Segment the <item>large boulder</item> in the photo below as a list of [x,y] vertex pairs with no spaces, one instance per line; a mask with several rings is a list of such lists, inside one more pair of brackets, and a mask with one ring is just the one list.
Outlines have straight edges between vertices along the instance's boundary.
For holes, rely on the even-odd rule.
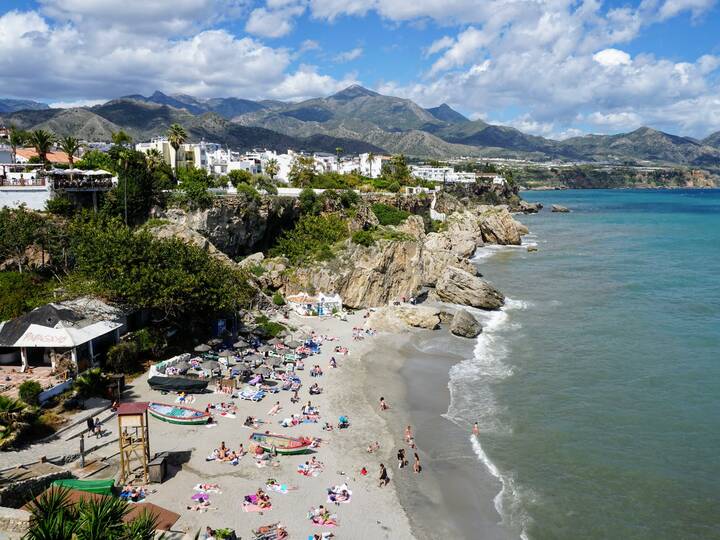
[[441,321],[441,313],[439,309],[426,306],[416,306],[403,305],[399,306],[390,306],[374,311],[367,320],[367,326],[382,331],[399,331],[409,327],[428,329],[433,330],[439,328]]
[[265,257],[262,252],[258,252],[244,258],[238,262],[238,266],[242,268],[248,268],[260,265],[263,261]]
[[466,310],[464,309],[460,309],[455,313],[450,326],[451,333],[458,336],[469,338],[476,338],[482,331],[482,327],[475,317]]
[[521,212],[526,214],[537,213],[543,208],[542,204],[538,202],[534,202],[532,203],[524,200],[520,200],[518,204],[518,210]]
[[522,231],[525,230],[512,216],[506,207],[502,206],[498,207],[483,207],[481,211],[480,220],[480,228],[482,236],[482,240],[487,243],[503,245],[520,245]]
[[551,212],[558,213],[569,213],[570,209],[564,206],[556,204],[551,205]]
[[487,282],[480,278],[460,268],[449,266],[441,275],[436,284],[436,294],[442,300],[458,304],[491,310],[499,309],[504,303],[504,295]]

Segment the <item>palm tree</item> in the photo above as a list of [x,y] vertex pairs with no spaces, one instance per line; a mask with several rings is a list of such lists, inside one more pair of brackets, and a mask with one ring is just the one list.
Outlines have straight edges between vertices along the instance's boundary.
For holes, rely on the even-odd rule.
[[342,147],[336,147],[335,150],[337,162],[337,172],[340,172],[340,157],[344,150]]
[[376,157],[374,153],[372,152],[367,153],[367,158],[369,170],[369,177],[372,178],[372,168],[374,160]]
[[111,497],[103,497],[99,499],[86,499],[74,504],[70,499],[69,490],[62,488],[55,488],[45,492],[39,497],[28,505],[31,514],[30,528],[22,540],[153,540],[157,526],[157,518],[146,511],[132,521],[127,523],[124,520],[130,509],[129,504],[123,500]]
[[51,151],[52,147],[56,140],[55,135],[51,132],[41,129],[31,131],[27,140],[35,149],[40,159],[46,168],[48,164],[47,158],[47,154]]
[[174,123],[169,128],[167,133],[168,141],[171,146],[175,152],[175,163],[173,168],[177,168],[177,154],[180,147],[186,141],[187,137],[187,133],[181,125]]
[[77,394],[84,398],[87,398],[95,396],[102,396],[106,393],[107,387],[107,379],[100,368],[91,368],[77,378],[73,384]]
[[11,149],[12,159],[12,163],[16,163],[16,156],[17,148],[25,145],[27,141],[28,137],[28,133],[11,126],[9,136],[9,142]]
[[34,411],[21,401],[4,395],[0,395],[0,449],[4,449],[10,446],[18,440],[29,427],[35,415]]
[[112,132],[111,136],[112,142],[116,145],[120,146],[124,146],[129,145],[132,141],[132,137],[128,134],[122,130],[117,131],[119,132]]
[[274,178],[279,172],[279,167],[278,163],[276,159],[272,158],[266,163],[265,167],[265,171],[270,177],[272,181]]
[[72,168],[74,164],[75,153],[79,151],[82,146],[80,142],[77,138],[71,136],[67,136],[60,139],[59,144],[60,149],[67,154],[70,167]]
[[164,160],[161,152],[154,148],[150,148],[146,153],[146,162],[149,169],[154,170],[158,169],[162,164]]

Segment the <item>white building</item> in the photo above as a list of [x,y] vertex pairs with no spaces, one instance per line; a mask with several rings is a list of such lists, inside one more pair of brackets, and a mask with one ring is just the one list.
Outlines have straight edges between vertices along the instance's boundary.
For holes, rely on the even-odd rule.
[[412,166],[410,168],[412,176],[418,179],[438,183],[472,183],[476,182],[476,173],[457,172],[451,167]]
[[189,167],[202,168],[212,172],[208,155],[221,149],[220,145],[216,143],[201,142],[199,143],[185,143],[179,146],[177,153],[170,144],[167,137],[155,137],[150,142],[138,143],[134,146],[136,150],[145,153],[152,149],[156,150],[161,153],[165,162],[175,169],[178,167]]
[[342,299],[338,294],[332,295],[326,295],[322,293],[315,295],[310,295],[306,293],[300,293],[295,295],[291,295],[285,298],[289,306],[299,314],[303,316],[328,316],[333,315],[342,311]]

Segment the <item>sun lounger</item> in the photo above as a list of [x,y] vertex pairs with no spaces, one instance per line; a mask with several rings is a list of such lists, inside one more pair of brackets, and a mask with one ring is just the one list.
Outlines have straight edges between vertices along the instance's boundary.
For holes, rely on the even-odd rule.
[[257,402],[261,400],[265,397],[266,393],[264,390],[258,390],[250,388],[247,388],[242,390],[239,394],[240,399],[248,400]]

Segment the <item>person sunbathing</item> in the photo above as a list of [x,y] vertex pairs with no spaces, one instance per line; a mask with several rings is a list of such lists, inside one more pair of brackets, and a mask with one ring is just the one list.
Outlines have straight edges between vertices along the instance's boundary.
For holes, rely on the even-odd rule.
[[327,422],[326,422],[322,429],[324,430],[322,431],[329,431],[327,432],[333,431],[334,427],[333,425]]
[[245,418],[244,426],[257,428],[258,424],[256,420],[253,416],[249,416]]
[[309,391],[310,395],[317,395],[321,393],[322,393],[322,388],[316,383],[315,383],[310,387]]
[[369,453],[373,453],[377,451],[380,447],[379,442],[375,441],[368,446],[367,451]]
[[210,503],[210,501],[206,499],[206,500],[201,501],[195,505],[193,506],[187,506],[186,509],[189,510],[196,511],[200,511],[204,512],[211,508]]
[[268,415],[273,416],[277,414],[281,409],[282,408],[279,401],[269,410]]
[[197,491],[198,490],[205,491],[217,491],[221,488],[219,488],[219,484],[213,483],[201,483],[196,486]]

